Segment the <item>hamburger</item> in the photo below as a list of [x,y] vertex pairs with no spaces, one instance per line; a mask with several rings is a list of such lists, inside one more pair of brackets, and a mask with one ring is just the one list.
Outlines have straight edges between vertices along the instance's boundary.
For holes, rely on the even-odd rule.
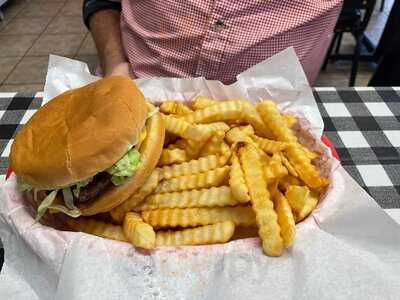
[[165,130],[162,119],[156,108],[145,100],[144,96],[131,79],[122,75],[99,80],[80,88],[68,91],[54,98],[38,110],[16,136],[10,152],[10,165],[17,177],[18,187],[22,192],[28,190],[34,193],[37,204],[37,220],[49,209],[67,214],[73,217],[93,215],[109,211],[119,205],[136,192],[149,176],[157,164],[161,153],[164,140]]

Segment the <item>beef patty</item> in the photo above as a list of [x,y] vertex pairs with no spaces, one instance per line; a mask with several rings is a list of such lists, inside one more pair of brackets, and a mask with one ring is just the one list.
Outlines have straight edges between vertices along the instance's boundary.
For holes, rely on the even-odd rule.
[[87,185],[86,186],[81,188],[79,194],[79,198],[78,196],[77,201],[82,202],[86,202],[97,197],[99,195],[111,184],[112,184],[111,179],[111,175],[105,172],[101,172],[94,176],[93,180]]

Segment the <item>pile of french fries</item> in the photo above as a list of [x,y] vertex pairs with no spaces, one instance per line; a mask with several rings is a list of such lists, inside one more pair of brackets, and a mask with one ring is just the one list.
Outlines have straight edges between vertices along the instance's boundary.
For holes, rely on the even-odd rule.
[[69,224],[73,229],[111,239],[130,242],[136,247],[151,249],[161,246],[198,245],[222,243],[235,239],[260,236],[264,253],[270,256],[279,256],[294,243],[296,229],[295,224],[307,217],[317,205],[319,197],[329,182],[311,162],[319,156],[300,143],[291,128],[297,121],[293,116],[280,114],[277,105],[270,101],[263,101],[254,106],[250,102],[237,100],[229,101],[219,101],[198,96],[190,106],[174,101],[168,101],[161,104],[160,108],[166,129],[166,140],[158,166],[141,189],[122,204],[109,212],[114,223],[107,223],[91,218],[70,219]]

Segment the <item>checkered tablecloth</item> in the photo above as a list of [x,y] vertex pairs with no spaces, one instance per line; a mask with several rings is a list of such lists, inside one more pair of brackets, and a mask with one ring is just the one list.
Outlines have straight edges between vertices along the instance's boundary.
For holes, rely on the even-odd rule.
[[342,164],[349,174],[384,208],[400,208],[400,88],[348,88],[344,89],[323,88],[314,90],[314,95],[317,101],[325,126],[325,133],[334,145],[340,157]]
[[[325,124],[325,133],[337,149],[343,166],[356,181],[384,208],[400,208],[400,88],[346,88],[342,89],[328,88],[318,88],[313,91]],[[22,126],[42,104],[42,93],[30,94],[0,93],[0,175],[3,179],[8,165],[8,157],[12,141],[15,134]]]

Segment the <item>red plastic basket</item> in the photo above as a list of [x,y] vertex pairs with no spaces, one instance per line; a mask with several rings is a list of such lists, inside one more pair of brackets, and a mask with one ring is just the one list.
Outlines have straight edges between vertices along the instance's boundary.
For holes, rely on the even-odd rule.
[[339,161],[340,161],[339,155],[338,154],[334,146],[330,140],[329,140],[327,136],[323,135],[321,137],[321,141],[327,146],[330,148],[333,156],[334,157]]

